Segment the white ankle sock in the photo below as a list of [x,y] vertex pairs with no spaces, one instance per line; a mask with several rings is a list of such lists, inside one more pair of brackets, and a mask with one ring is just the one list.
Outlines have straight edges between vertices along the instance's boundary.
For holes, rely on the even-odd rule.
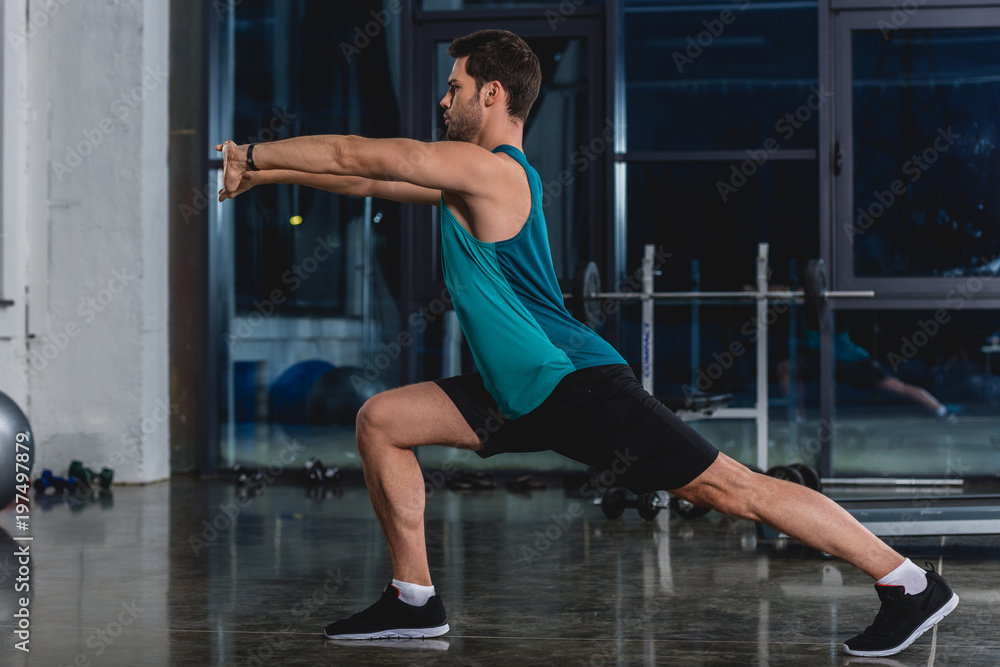
[[430,598],[435,595],[435,589],[433,585],[429,586],[424,586],[400,581],[393,578],[392,584],[399,592],[399,599],[405,603],[414,606],[424,606]]
[[903,586],[905,594],[918,594],[923,592],[927,586],[926,571],[913,563],[910,559],[906,559],[901,565],[881,579],[876,582],[880,585]]

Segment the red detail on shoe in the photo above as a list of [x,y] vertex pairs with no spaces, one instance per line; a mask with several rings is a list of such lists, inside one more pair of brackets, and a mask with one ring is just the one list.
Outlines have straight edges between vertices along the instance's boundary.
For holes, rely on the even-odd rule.
[[397,591],[397,599],[400,599],[401,595],[401,591],[399,588],[392,584],[389,585]]

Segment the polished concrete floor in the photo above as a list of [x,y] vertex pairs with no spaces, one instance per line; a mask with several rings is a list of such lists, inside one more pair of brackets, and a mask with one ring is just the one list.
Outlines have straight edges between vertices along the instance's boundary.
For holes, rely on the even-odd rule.
[[[433,641],[335,643],[322,638],[323,625],[372,603],[391,576],[387,552],[363,487],[354,482],[336,494],[316,499],[278,476],[261,494],[241,499],[229,481],[179,477],[169,483],[115,489],[112,497],[79,505],[33,503],[28,534],[14,530],[14,513],[0,512],[0,613],[0,664],[7,665],[678,665],[1000,665],[1000,537],[897,539],[896,546],[919,562],[931,561],[947,576],[963,602],[936,630],[893,659],[852,659],[841,654],[840,643],[872,621],[878,605],[869,579],[844,563],[801,552],[797,545],[759,542],[752,524],[712,514],[688,522],[665,515],[643,523],[632,510],[615,522],[552,479],[548,489],[526,497],[500,488],[490,492],[458,492],[432,486],[427,505],[428,547],[436,584],[448,610],[452,633]],[[30,654],[15,650],[18,567],[13,536],[30,535]]]

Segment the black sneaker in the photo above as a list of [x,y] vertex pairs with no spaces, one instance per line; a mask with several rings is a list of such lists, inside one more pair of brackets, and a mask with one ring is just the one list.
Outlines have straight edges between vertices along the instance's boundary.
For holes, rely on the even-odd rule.
[[876,657],[894,655],[907,647],[926,631],[934,626],[957,606],[959,599],[942,577],[932,570],[926,572],[927,588],[919,594],[905,594],[903,586],[874,585],[883,604],[872,624],[862,633],[844,643],[844,651],[851,655]]
[[419,607],[407,604],[399,600],[399,590],[389,584],[378,601],[366,609],[346,619],[335,621],[325,628],[325,637],[332,639],[351,639],[422,638],[437,637],[449,631],[443,604],[437,595],[431,597],[425,605]]

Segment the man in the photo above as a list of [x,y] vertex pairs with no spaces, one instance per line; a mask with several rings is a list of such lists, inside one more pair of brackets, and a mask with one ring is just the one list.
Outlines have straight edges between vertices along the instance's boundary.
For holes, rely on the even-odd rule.
[[381,197],[408,203],[440,205],[443,274],[479,373],[388,390],[368,400],[357,416],[357,442],[372,503],[388,544],[395,578],[370,608],[326,627],[327,638],[436,637],[448,631],[444,608],[431,583],[424,538],[424,482],[413,448],[433,444],[470,449],[485,457],[502,452],[552,450],[601,470],[628,463],[622,482],[636,493],[665,489],[677,496],[724,513],[763,522],[815,548],[847,560],[874,577],[883,608],[871,627],[845,644],[846,651],[859,655],[890,655],[904,648],[953,609],[959,600],[938,574],[924,571],[877,539],[836,503],[806,488],[754,473],[717,450],[640,387],[627,363],[609,344],[570,316],[563,303],[550,255],[541,206],[541,181],[521,150],[524,123],[542,81],[538,59],[523,40],[507,31],[485,30],[454,40],[449,51],[455,62],[443,101],[448,142],[426,143],[403,139],[367,139],[349,136],[303,137],[252,146],[220,145],[225,165],[220,202],[261,183],[297,183],[348,195]]

